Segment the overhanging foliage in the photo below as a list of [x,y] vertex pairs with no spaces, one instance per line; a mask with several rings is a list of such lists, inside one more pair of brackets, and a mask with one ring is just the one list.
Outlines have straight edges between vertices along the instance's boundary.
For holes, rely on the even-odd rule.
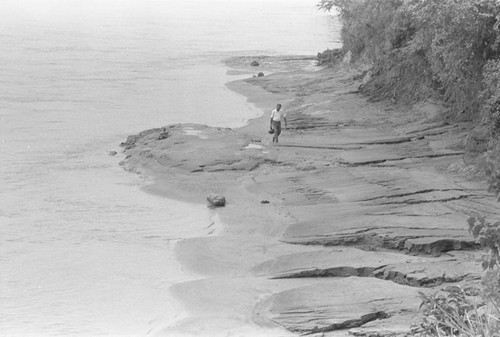
[[488,119],[490,114],[498,110],[498,100],[500,93],[498,89],[499,78],[500,0],[442,0],[438,1],[420,0],[321,0],[318,4],[318,8],[329,11],[335,8],[339,13],[343,26],[341,31],[344,52],[351,51],[353,60],[373,64],[374,74],[375,93],[394,100],[416,100],[435,95],[443,99],[458,115],[473,119],[481,116]]

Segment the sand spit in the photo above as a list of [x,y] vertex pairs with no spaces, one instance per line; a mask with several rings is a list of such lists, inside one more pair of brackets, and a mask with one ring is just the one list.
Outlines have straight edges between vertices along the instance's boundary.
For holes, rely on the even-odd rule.
[[[231,89],[246,96],[266,113],[240,129],[215,128],[199,125],[173,125],[146,131],[130,137],[125,144],[124,168],[155,178],[150,191],[203,204],[209,193],[221,193],[227,198],[226,207],[214,209],[220,219],[219,229],[209,235],[186,239],[177,244],[176,252],[183,266],[202,275],[202,279],[174,286],[172,291],[185,305],[192,317],[165,330],[164,335],[209,336],[245,335],[280,336],[303,334],[323,336],[404,336],[418,319],[419,291],[434,292],[458,285],[475,291],[480,277],[480,252],[467,231],[466,220],[471,212],[498,215],[498,205],[481,183],[467,180],[461,168],[461,153],[456,145],[467,135],[470,125],[442,122],[439,105],[429,102],[411,109],[400,109],[382,102],[370,102],[358,92],[360,81],[354,79],[355,71],[341,67],[312,70],[310,58],[259,58],[259,69],[254,69],[247,58],[233,58],[227,63],[240,73],[248,72],[250,78],[227,84]],[[284,131],[279,145],[273,145],[267,131],[269,123],[268,112],[280,101],[288,112],[289,129]],[[251,71],[264,71],[265,77],[251,77]]]

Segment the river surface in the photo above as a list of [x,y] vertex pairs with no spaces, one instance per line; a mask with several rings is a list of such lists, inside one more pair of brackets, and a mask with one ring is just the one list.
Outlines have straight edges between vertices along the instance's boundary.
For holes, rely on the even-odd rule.
[[124,171],[119,165],[122,156],[119,144],[129,135],[150,128],[181,122],[190,122],[237,128],[262,112],[246,102],[246,98],[229,91],[224,84],[235,78],[228,75],[222,60],[230,56],[253,55],[315,54],[328,48],[340,47],[338,19],[317,10],[313,0],[2,0],[0,6],[0,336],[142,336],[183,318],[182,306],[169,296],[170,285],[201,277],[185,271],[172,254],[175,243],[184,238],[206,235],[216,217],[206,206],[180,202],[145,193],[141,188],[148,182],[144,178]]

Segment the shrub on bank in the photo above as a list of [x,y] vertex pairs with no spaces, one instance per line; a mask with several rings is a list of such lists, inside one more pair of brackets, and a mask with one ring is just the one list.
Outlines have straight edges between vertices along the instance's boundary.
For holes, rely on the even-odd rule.
[[499,336],[500,328],[500,222],[491,223],[483,217],[472,217],[468,219],[469,231],[487,252],[483,259],[482,267],[485,273],[482,279],[482,299],[477,297],[458,287],[447,295],[441,294],[427,295],[421,292],[423,317],[419,326],[415,327],[416,335],[424,337],[431,336],[469,336],[494,337]]
[[326,64],[326,65],[334,63],[339,63],[337,62],[341,61],[344,56],[342,50],[340,49],[334,49],[332,50],[328,49],[326,50],[318,53],[317,56],[317,65],[322,65]]
[[428,295],[423,293],[419,293],[422,300],[421,308],[423,313],[423,317],[421,323],[417,326],[413,327],[413,335],[421,337],[441,337],[448,336],[471,337],[494,337],[498,336],[499,329],[498,314],[498,309],[488,303],[485,303],[476,297],[472,296],[458,286],[456,289],[447,295],[439,294]]
[[473,119],[481,117],[491,124],[496,133],[500,128],[500,117],[498,81],[500,77],[499,49],[500,33],[499,27],[500,11],[500,2],[493,0],[442,0],[438,1],[416,0],[321,0],[318,5],[320,9],[329,10],[336,9],[339,13],[342,23],[341,34],[344,52],[351,51],[353,61],[372,64],[374,76],[371,85],[366,87],[369,93],[397,101],[409,102],[433,96],[441,98],[459,117]]

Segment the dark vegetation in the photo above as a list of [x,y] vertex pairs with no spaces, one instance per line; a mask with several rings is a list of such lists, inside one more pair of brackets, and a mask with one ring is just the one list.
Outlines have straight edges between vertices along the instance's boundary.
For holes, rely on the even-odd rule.
[[[334,62],[348,54],[352,62],[371,66],[371,80],[361,89],[375,99],[385,99],[402,104],[410,104],[428,99],[439,100],[447,106],[447,114],[442,117],[459,122],[468,122],[473,126],[466,142],[466,159],[477,164],[484,170],[490,191],[499,198],[500,192],[500,0],[320,0],[318,8],[328,11],[338,11],[342,24],[341,36],[343,44],[342,50],[321,53],[321,62]],[[469,231],[487,252],[483,264],[484,273],[482,299],[472,299],[463,289],[446,295],[422,295],[423,319],[418,330],[421,336],[500,336],[500,221],[490,221],[479,215],[468,219]]]
[[500,3],[496,0],[443,0],[437,1],[417,0],[321,0],[318,5],[321,10],[338,10],[342,23],[342,52],[351,54],[351,61],[372,65],[372,81],[364,87],[365,92],[373,97],[384,98],[401,103],[411,103],[430,98],[442,100],[448,106],[450,114],[456,120],[474,121],[478,127],[471,135],[468,147],[470,154],[477,156],[498,146],[500,131]]
[[487,254],[483,258],[482,265],[484,272],[482,280],[482,293],[480,298],[472,296],[464,289],[457,287],[447,294],[429,294],[420,293],[422,300],[422,319],[419,325],[414,328],[415,335],[425,337],[429,336],[436,337],[440,336],[495,337],[500,336],[500,222],[489,222],[483,217],[472,217],[468,219],[469,230],[475,239],[484,247]]

